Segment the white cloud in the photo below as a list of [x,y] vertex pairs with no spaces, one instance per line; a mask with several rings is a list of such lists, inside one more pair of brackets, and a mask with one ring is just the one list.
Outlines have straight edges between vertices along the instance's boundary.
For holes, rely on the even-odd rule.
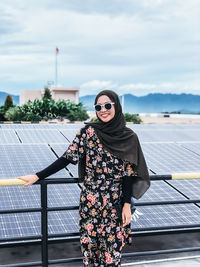
[[[110,89],[117,87],[120,92],[133,90],[140,94],[151,91],[158,90],[163,92],[170,90],[175,93],[182,90],[199,93],[200,87],[199,78],[200,74],[199,65],[200,60],[199,47],[200,42],[199,27],[200,23],[199,8],[199,0],[124,0],[94,1],[87,0],[83,1],[79,0],[68,1],[38,0],[33,1],[17,0],[2,0],[0,4],[0,91],[19,90],[28,88],[41,89],[47,81],[54,80],[55,49],[56,45],[61,49],[58,58],[58,81],[65,86],[80,86],[82,92],[94,92],[107,85]],[[166,89],[165,84],[171,88]]]
[[95,94],[99,91],[106,89],[114,89],[119,86],[111,81],[104,81],[92,80],[94,81],[87,82],[81,85],[80,88],[80,96],[85,95],[90,95]]
[[200,94],[199,86],[200,82],[200,80],[195,82],[187,83],[189,84],[178,82],[174,83],[170,82],[160,83],[155,84],[141,83],[130,84],[120,85],[111,81],[101,81],[96,80],[89,82],[85,83],[80,86],[80,96],[85,95],[97,94],[100,91],[105,89],[109,89],[113,90],[120,95],[125,94],[132,94],[138,96],[142,96],[153,93],[174,93],[179,94],[183,93],[190,94],[188,93],[196,94]]

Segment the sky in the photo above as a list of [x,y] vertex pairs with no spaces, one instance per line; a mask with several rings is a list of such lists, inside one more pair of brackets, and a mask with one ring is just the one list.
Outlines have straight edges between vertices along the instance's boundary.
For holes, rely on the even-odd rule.
[[33,89],[40,90],[49,84],[55,83],[55,69],[56,47],[60,48],[57,57],[58,79],[58,86],[69,87],[80,87],[80,96],[91,94],[96,94],[103,89],[111,89],[120,94],[130,93],[137,96],[142,96],[151,93],[190,93],[200,95],[200,0],[194,0],[81,0],[0,0],[0,91],[17,94],[26,89]]

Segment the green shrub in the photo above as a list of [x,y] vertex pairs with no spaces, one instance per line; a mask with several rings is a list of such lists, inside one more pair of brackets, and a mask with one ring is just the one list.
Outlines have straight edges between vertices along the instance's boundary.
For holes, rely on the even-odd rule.
[[126,122],[134,122],[136,124],[140,124],[142,121],[138,115],[136,114],[124,113],[124,115]]
[[[137,116],[139,115],[127,113],[124,113],[125,121],[128,122],[133,122],[137,124],[141,123],[143,121]],[[94,122],[98,121],[97,117],[94,117],[90,120],[93,122]]]
[[9,121],[16,121],[23,120],[22,118],[22,114],[19,107],[17,106],[15,107],[10,107],[5,113],[5,118]]
[[88,119],[88,115],[86,110],[83,106],[82,103],[76,104],[72,102],[63,100],[56,101],[52,99],[46,98],[42,98],[42,100],[35,99],[33,102],[29,101],[21,106],[20,106],[9,108],[5,115],[6,119],[13,121],[36,121],[47,120],[57,118],[65,118],[70,120],[71,121],[81,120],[82,121]]
[[6,106],[0,106],[0,121],[5,121],[6,120],[5,115],[5,110],[6,112],[5,107]]

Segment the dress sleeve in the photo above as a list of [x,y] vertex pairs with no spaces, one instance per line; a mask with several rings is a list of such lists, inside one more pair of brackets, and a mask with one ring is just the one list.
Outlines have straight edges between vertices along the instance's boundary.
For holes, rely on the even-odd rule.
[[74,165],[78,163],[79,160],[83,155],[85,151],[86,135],[85,127],[84,127],[80,129],[80,130],[76,135],[74,139],[70,144],[67,149],[62,156],[70,161],[70,163],[74,164]]
[[60,157],[47,167],[44,169],[36,173],[37,177],[38,175],[39,180],[41,180],[57,172],[65,167],[70,163],[66,158]]
[[132,177],[130,176],[124,176],[123,179],[122,187],[123,195],[123,203],[131,203],[132,191]]

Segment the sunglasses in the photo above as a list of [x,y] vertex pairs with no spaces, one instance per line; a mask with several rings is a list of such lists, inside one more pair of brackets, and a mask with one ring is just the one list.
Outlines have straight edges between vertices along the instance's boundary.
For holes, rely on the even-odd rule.
[[104,106],[105,110],[110,110],[111,109],[113,104],[116,104],[113,102],[108,102],[110,103],[98,104],[94,105],[94,107],[96,111],[97,112],[101,111]]

